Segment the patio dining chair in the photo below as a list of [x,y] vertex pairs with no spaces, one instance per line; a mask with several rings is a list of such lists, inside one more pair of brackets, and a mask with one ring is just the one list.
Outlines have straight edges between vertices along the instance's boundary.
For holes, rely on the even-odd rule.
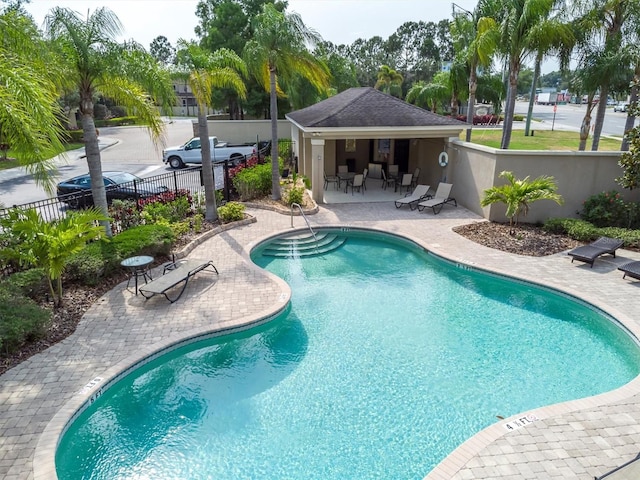
[[336,175],[327,175],[326,172],[322,172],[324,173],[324,190],[327,190],[329,184],[331,183],[335,184],[335,188],[338,189],[340,184],[340,178]]
[[346,165],[338,165],[338,173],[348,173],[348,166]]
[[[402,177],[401,183],[399,184],[401,192],[404,188],[408,193],[412,187],[413,175],[409,173],[405,173]],[[396,185],[398,185],[397,182]]]
[[418,183],[420,173],[420,169],[418,166],[414,171],[411,184],[412,188],[416,188],[415,187]]
[[368,174],[368,168],[365,168],[363,172],[363,182],[362,187],[363,185],[364,190],[366,190],[366,182]]
[[355,189],[356,189],[364,194],[364,175],[362,174],[356,174],[352,180],[349,180],[349,182],[347,185],[347,189],[350,185],[352,192],[352,196]]
[[381,170],[382,182],[382,188],[386,190],[387,187],[391,185],[395,185],[396,179],[394,178],[388,178],[384,170],[385,169]]

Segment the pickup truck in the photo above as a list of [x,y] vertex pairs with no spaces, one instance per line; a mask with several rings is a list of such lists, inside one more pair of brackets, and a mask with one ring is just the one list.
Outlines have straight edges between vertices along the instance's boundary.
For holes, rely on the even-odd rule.
[[[202,164],[201,146],[200,137],[194,137],[181,146],[169,147],[163,150],[163,162],[168,164],[175,169],[184,167],[188,164]],[[220,141],[214,136],[209,137],[212,162],[217,163],[223,162],[229,160],[236,163],[245,158],[257,153],[257,145],[253,144],[239,144],[233,145],[226,142]]]

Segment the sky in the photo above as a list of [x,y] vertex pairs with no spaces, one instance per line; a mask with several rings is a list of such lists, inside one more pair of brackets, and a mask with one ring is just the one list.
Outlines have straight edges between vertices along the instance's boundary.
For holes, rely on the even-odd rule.
[[[478,0],[456,0],[455,4],[445,0],[289,0],[288,11],[300,14],[305,25],[315,30],[326,40],[336,44],[350,44],[359,38],[367,39],[377,35],[385,39],[395,32],[399,26],[408,21],[438,21],[451,18],[452,6],[469,11],[476,6]],[[120,40],[133,39],[148,49],[153,39],[163,34],[175,48],[178,39],[196,40],[194,29],[198,23],[195,11],[199,0],[32,0],[24,7],[34,18],[37,24],[41,27],[48,11],[55,6],[67,7],[84,15],[100,7],[107,7],[117,15],[124,27],[124,35]],[[556,66],[548,63],[543,64],[543,73],[554,70]]]
[[[452,2],[438,0],[289,0],[288,11],[300,14],[306,26],[315,29],[324,39],[337,44],[350,44],[359,38],[370,38],[377,35],[387,39],[399,26],[408,21],[436,22],[451,17]],[[196,39],[194,28],[199,23],[195,13],[198,0],[31,0],[31,3],[25,5],[26,9],[34,18],[38,25],[42,26],[46,13],[55,6],[68,7],[83,15],[100,7],[107,7],[117,15],[124,27],[124,35],[122,39],[133,39],[148,49],[152,40],[160,35],[164,35],[174,47],[179,37],[187,40]],[[457,0],[456,4],[465,9],[473,10],[478,0]]]

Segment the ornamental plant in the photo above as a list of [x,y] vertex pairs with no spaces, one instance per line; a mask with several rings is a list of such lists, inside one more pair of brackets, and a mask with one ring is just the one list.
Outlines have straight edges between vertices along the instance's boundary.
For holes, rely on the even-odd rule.
[[583,220],[587,221],[598,227],[609,227],[638,228],[640,221],[637,205],[632,202],[626,202],[618,191],[612,190],[599,193],[590,197],[583,202],[583,207],[580,216]]
[[7,247],[0,250],[0,254],[3,258],[17,261],[20,266],[25,266],[42,268],[46,272],[50,294],[56,307],[62,304],[62,275],[70,257],[84,248],[87,243],[106,236],[104,226],[96,226],[96,222],[102,222],[110,220],[103,216],[100,211],[94,208],[90,208],[81,212],[74,212],[65,217],[50,222],[43,219],[35,209],[24,210],[16,209],[9,210],[6,215],[0,219],[0,225],[4,235],[12,238]]
[[228,202],[228,203],[218,208],[218,214],[219,218],[224,222],[222,223],[227,223],[244,219],[244,215],[245,207],[243,204],[236,202]]
[[562,197],[556,193],[557,187],[553,177],[547,176],[542,176],[530,181],[528,176],[520,180],[516,179],[512,172],[506,171],[502,171],[499,176],[506,179],[508,183],[504,185],[496,186],[490,188],[484,191],[484,197],[481,201],[481,206],[484,207],[496,203],[504,203],[507,208],[506,215],[509,219],[510,229],[510,234],[514,236],[516,226],[520,215],[525,216],[528,212],[530,203],[536,201],[545,199],[552,200],[559,204],[563,203]]

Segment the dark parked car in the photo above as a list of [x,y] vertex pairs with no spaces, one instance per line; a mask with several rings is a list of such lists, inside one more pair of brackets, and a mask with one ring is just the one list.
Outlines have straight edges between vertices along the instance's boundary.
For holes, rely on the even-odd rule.
[[[163,185],[155,185],[128,172],[114,171],[103,172],[103,176],[108,204],[115,199],[130,199],[134,200],[159,194],[168,191],[167,187]],[[80,207],[93,205],[93,198],[91,192],[91,181],[89,173],[58,183],[57,188],[57,196],[60,201],[65,203],[72,207]]]

